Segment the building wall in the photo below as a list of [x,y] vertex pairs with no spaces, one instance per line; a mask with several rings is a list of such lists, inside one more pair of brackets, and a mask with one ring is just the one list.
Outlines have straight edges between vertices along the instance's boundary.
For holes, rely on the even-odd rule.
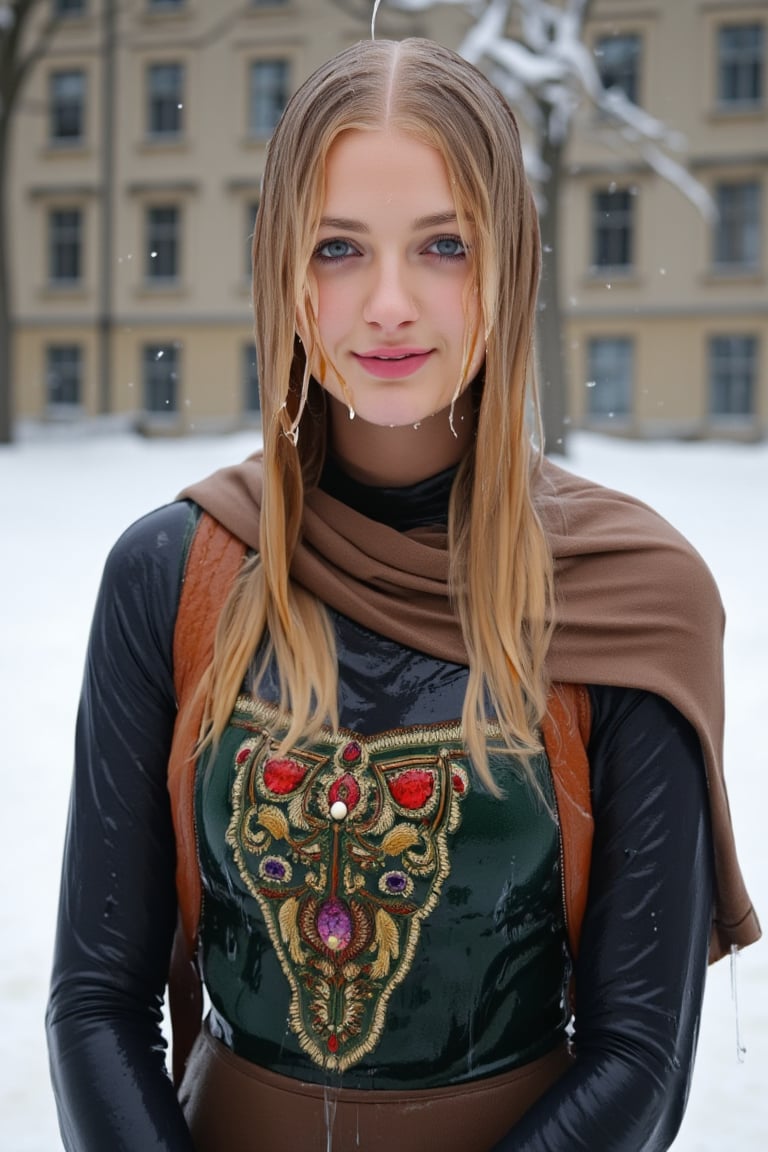
[[[12,177],[17,406],[22,416],[60,419],[107,410],[128,415],[146,430],[164,433],[231,427],[253,420],[244,367],[251,338],[248,250],[267,137],[249,130],[249,71],[254,61],[286,61],[288,92],[332,53],[368,34],[367,6],[312,0],[245,6],[239,0],[115,3],[115,58],[104,68],[105,0],[85,0],[83,15],[64,18],[49,51],[30,76],[15,125]],[[596,0],[588,38],[596,49],[627,33],[638,37],[637,97],[644,110],[677,129],[685,140],[679,157],[716,196],[719,184],[755,184],[757,200],[757,259],[751,266],[718,266],[713,238],[715,227],[679,191],[638,163],[636,149],[620,139],[592,109],[582,109],[572,143],[562,205],[562,250],[572,422],[634,435],[759,436],[768,433],[768,4],[763,0]],[[718,98],[718,39],[722,25],[762,28],[762,97],[743,106],[724,108]],[[630,205],[632,259],[619,267],[595,266],[595,196],[613,189]],[[449,4],[417,16],[394,12],[384,4],[379,14],[378,35],[424,34],[456,47],[468,23],[466,13]],[[169,63],[183,68],[179,134],[172,137],[148,133],[148,76]],[[50,143],[51,86],[63,71],[85,76],[83,139]],[[50,213],[81,213],[80,275],[75,282],[50,282]],[[738,361],[753,376],[749,411],[717,417],[709,410],[713,348],[727,374]],[[153,261],[167,259],[167,246],[149,255],[148,213],[166,221],[168,208],[177,213],[177,264],[172,278],[151,276]],[[72,348],[79,349],[80,389],[77,404],[61,373],[71,372]],[[156,412],[147,412],[147,391],[154,389]],[[57,359],[51,386],[50,348]],[[116,102],[110,123],[109,91]]]
[[[754,264],[725,265],[717,260],[716,223],[705,218],[676,187],[638,163],[635,148],[623,142],[591,111],[582,112],[570,156],[570,173],[563,206],[568,225],[564,234],[571,404],[574,423],[641,435],[723,436],[755,438],[768,432],[768,67],[768,3],[733,0],[642,0],[606,0],[595,5],[588,36],[594,47],[604,38],[633,34],[641,41],[638,100],[643,109],[681,134],[679,158],[716,201],[719,185],[755,184],[757,205]],[[762,38],[762,95],[760,101],[724,106],[718,94],[718,38],[722,27],[760,27]],[[627,268],[594,267],[593,197],[614,186],[631,194],[634,256]],[[589,351],[591,340],[628,340],[633,348],[630,412],[590,412],[590,401],[597,393]],[[735,345],[736,360],[742,355],[744,337],[751,344],[753,381],[751,413],[714,413],[710,399],[713,340]]]

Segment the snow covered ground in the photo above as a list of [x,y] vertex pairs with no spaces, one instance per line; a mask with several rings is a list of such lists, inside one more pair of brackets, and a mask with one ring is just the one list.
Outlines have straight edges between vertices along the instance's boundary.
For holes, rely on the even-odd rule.
[[[111,541],[134,518],[218,466],[239,460],[255,447],[252,435],[153,443],[118,433],[28,432],[15,447],[0,448],[0,697],[5,737],[0,816],[0,1148],[5,1152],[60,1152],[44,1047],[43,1020],[72,751],[74,716],[90,615],[102,564]],[[713,569],[728,610],[727,665],[727,759],[730,796],[744,870],[757,907],[768,919],[768,844],[762,807],[768,795],[768,743],[766,739],[768,623],[768,446],[624,443],[581,434],[574,436],[568,466],[600,482],[629,491],[654,505],[691,539]],[[768,1145],[768,946],[761,942],[738,957],[739,1042],[747,1049],[743,1062],[738,1061],[736,1022],[727,960],[711,969],[690,1107],[674,1152],[720,1152],[726,1144],[742,1152],[763,1152]]]

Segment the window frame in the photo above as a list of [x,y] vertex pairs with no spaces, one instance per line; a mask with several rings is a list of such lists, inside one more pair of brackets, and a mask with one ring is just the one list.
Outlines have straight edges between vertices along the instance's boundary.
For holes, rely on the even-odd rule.
[[[162,142],[177,140],[183,138],[185,132],[186,90],[186,69],[184,61],[174,60],[148,62],[145,68],[145,133],[147,140]],[[171,95],[171,88],[164,94],[153,87],[153,76],[157,77],[162,70],[176,72],[178,81]],[[163,126],[161,122],[155,123],[155,115],[157,111],[160,122],[170,109],[171,126]]]
[[[177,286],[181,280],[182,242],[183,227],[181,206],[177,203],[152,203],[144,206],[144,239],[145,243],[144,262],[144,284],[154,287],[168,287]],[[159,213],[173,213],[173,226],[169,220],[163,221],[159,218]],[[173,270],[163,270],[166,259]],[[166,229],[170,233],[166,236],[162,234]]]
[[246,235],[246,241],[244,261],[244,277],[246,282],[250,282],[252,275],[252,249],[256,218],[257,218],[259,206],[259,198],[247,200],[244,207]]
[[[49,286],[56,288],[82,287],[84,262],[84,209],[78,206],[50,206],[47,215],[47,281]],[[70,263],[72,268],[71,274],[65,274],[65,268]],[[69,220],[62,219],[70,216]]]
[[261,407],[258,386],[259,377],[256,350],[253,340],[243,341],[241,348],[241,374],[243,413],[248,420],[261,420]]
[[[736,111],[758,109],[764,106],[766,94],[766,25],[760,21],[753,22],[740,21],[719,23],[716,29],[716,66],[715,70],[716,92],[716,101],[719,109],[727,111],[732,110]],[[723,38],[725,34],[740,31],[745,32],[756,31],[758,35],[754,53],[750,57],[736,51],[731,54],[735,59],[729,62],[724,56]],[[735,95],[726,95],[725,73],[727,68],[736,69]],[[751,86],[743,80],[748,71],[754,71],[756,92],[752,95],[744,93],[744,88]]]
[[[715,186],[713,195],[719,212],[713,227],[712,244],[712,267],[719,272],[739,272],[754,273],[760,269],[762,261],[762,182],[757,176],[719,181]],[[733,202],[729,204],[724,202],[725,193],[734,194]],[[754,236],[754,255],[750,257],[750,235]],[[741,193],[741,203],[736,203],[736,193]],[[747,204],[748,194],[751,194],[752,204]]]
[[82,17],[87,14],[88,6],[88,0],[79,0],[77,7],[70,7],[68,3],[63,3],[62,0],[54,0],[52,6],[54,16],[64,19],[73,19]]
[[[177,341],[146,341],[141,346],[142,411],[145,418],[152,421],[175,421],[179,416],[181,348]],[[153,390],[162,394],[163,385],[168,385],[168,397],[172,403],[162,403],[162,395],[152,396]],[[163,372],[159,372],[156,366],[162,361]],[[161,401],[160,406],[154,406],[157,400]]]
[[[270,138],[290,96],[291,82],[291,61],[286,57],[266,57],[252,58],[248,61],[247,82],[247,134],[249,139],[257,141],[266,140]],[[264,84],[261,91],[257,92],[256,76],[261,68],[267,78],[269,69],[274,69],[280,80],[269,84]],[[256,114],[262,99],[272,102],[269,109],[263,108]]]
[[[77,342],[58,342],[45,344],[45,412],[52,417],[65,417],[72,418],[81,414],[83,410],[83,372],[84,360],[82,344]],[[74,385],[74,399],[52,398],[52,377],[58,372],[64,376],[64,387]],[[72,354],[69,364],[54,365],[54,353],[67,353]]]
[[[588,422],[601,425],[611,423],[618,427],[624,427],[633,421],[634,415],[634,397],[636,366],[636,352],[635,339],[631,336],[619,335],[590,335],[587,340],[587,363],[588,397],[585,415]],[[603,404],[595,405],[595,397],[599,398],[604,390],[601,386],[597,361],[600,354],[604,355],[608,346],[613,346],[614,352],[620,348],[626,353],[625,365],[627,374],[620,380],[617,376],[608,382],[608,387],[613,389],[620,388],[626,392],[618,398],[621,403],[616,403],[617,397],[609,395],[608,400]]]
[[[634,104],[640,106],[641,102],[641,77],[643,53],[643,36],[638,31],[622,31],[615,33],[605,33],[596,37],[593,44],[593,54],[601,81],[606,89],[617,88]],[[611,84],[606,83],[603,66],[601,67],[602,58],[600,53],[605,51],[605,45],[633,41],[636,49],[631,60],[631,67],[622,67],[619,71],[619,80]],[[623,76],[629,76],[631,83],[627,86],[622,82]],[[627,89],[629,85],[631,89],[631,94]]]
[[[629,275],[635,271],[636,228],[636,206],[637,194],[627,187],[592,188],[590,200],[590,225],[591,251],[590,270],[593,275],[606,273]],[[626,198],[620,206],[618,202],[608,210],[600,205],[600,199],[620,197]],[[608,259],[602,259],[602,248],[607,250]],[[615,214],[616,219],[609,218]]]
[[[86,115],[88,92],[88,81],[86,69],[79,67],[53,69],[49,74],[48,111],[48,146],[59,148],[77,148],[84,144],[86,137]],[[80,92],[75,100],[56,93],[57,83],[76,77],[80,79]],[[63,123],[69,115],[77,119],[77,132],[62,131]]]
[[[720,333],[710,333],[707,343],[707,412],[710,423],[720,425],[739,425],[750,424],[757,418],[757,397],[759,378],[760,342],[758,335],[751,333]],[[732,393],[741,389],[747,397],[746,407],[735,408]],[[715,408],[715,395],[718,388],[729,395],[729,403],[722,407]],[[719,356],[716,347],[718,343],[725,352]]]

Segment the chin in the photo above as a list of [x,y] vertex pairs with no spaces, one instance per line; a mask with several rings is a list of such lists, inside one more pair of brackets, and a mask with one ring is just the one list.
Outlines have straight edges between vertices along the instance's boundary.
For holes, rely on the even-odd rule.
[[361,398],[360,406],[355,408],[355,417],[378,427],[394,429],[412,427],[444,413],[447,424],[447,413],[450,406],[450,398],[438,397],[433,405],[428,405],[423,402],[414,402],[413,398],[397,402],[390,398],[385,402],[376,403],[366,402]]

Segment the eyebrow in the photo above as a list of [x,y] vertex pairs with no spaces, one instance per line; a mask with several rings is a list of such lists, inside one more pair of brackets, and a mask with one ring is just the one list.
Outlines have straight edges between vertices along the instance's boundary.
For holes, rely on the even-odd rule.
[[[370,228],[363,222],[351,218],[339,217],[322,217],[319,226],[366,234],[370,233]],[[454,210],[419,217],[412,223],[413,230],[421,230],[427,228],[436,227],[457,222],[457,216]]]

